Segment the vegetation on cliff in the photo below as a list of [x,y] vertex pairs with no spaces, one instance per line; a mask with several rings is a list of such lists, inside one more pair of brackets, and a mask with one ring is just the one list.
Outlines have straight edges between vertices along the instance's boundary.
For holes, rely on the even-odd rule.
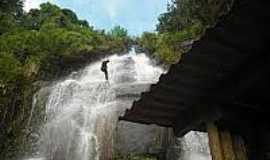
[[180,59],[182,54],[189,50],[193,41],[199,39],[203,34],[207,28],[214,25],[219,17],[224,14],[228,12],[232,4],[233,0],[204,0],[200,1],[194,0],[172,0],[172,2],[168,4],[167,8],[167,12],[160,15],[159,20],[157,27],[157,33],[153,33],[145,32],[137,41],[141,47],[143,47],[148,53],[152,54],[163,62],[167,64],[172,64],[177,63]]
[[0,157],[4,159],[8,159],[14,155],[9,155],[18,150],[21,150],[26,138],[26,127],[31,110],[31,105],[33,94],[38,88],[36,81],[52,80],[81,67],[95,58],[104,56],[105,54],[126,52],[129,40],[126,30],[118,26],[114,28],[111,32],[106,33],[102,30],[96,30],[89,25],[87,21],[78,19],[75,13],[68,9],[62,9],[55,5],[48,3],[42,4],[39,9],[32,9],[27,13],[22,10],[23,2],[20,0],[1,0],[0,3],[0,142]]

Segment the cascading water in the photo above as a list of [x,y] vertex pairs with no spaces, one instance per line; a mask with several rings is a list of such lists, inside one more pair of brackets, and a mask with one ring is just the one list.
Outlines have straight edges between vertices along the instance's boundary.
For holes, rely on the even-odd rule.
[[106,58],[111,61],[108,65],[109,81],[105,80],[104,74],[100,69],[102,61],[92,64],[87,67],[80,73],[74,73],[72,77],[60,82],[53,86],[46,105],[46,123],[42,128],[39,143],[39,148],[35,160],[98,160],[104,152],[100,151],[105,148],[101,144],[105,142],[100,138],[108,137],[114,128],[120,113],[132,104],[132,100],[120,98],[124,92],[133,92],[125,94],[138,94],[143,91],[147,90],[151,83],[156,83],[163,70],[161,68],[152,66],[149,58],[144,54],[135,54],[134,51],[129,54],[121,56],[116,55]]
[[[114,137],[119,115],[132,105],[133,101],[139,98],[140,93],[149,89],[150,84],[156,83],[160,75],[166,71],[159,67],[151,65],[151,60],[144,54],[136,54],[134,49],[128,54],[120,56],[116,55],[112,56],[90,65],[80,72],[75,72],[68,78],[55,84],[51,89],[46,105],[46,123],[41,128],[37,152],[32,159],[26,160],[104,160],[111,159],[115,143]],[[185,152],[180,158],[184,160],[191,160],[193,155],[197,158],[199,156],[204,160],[205,155],[200,156],[199,152],[193,150],[189,150],[189,145],[193,146],[195,145],[189,142],[197,143],[198,136],[184,138],[182,141],[186,145],[182,145]],[[108,59],[111,61],[108,65],[109,81],[106,81],[104,74],[100,69],[102,61]],[[198,138],[205,139],[203,136]],[[126,125],[128,129],[130,124]],[[148,136],[142,135],[146,138]],[[144,139],[139,137],[138,139]]]
[[210,160],[212,159],[210,153],[208,142],[208,137],[207,133],[197,132],[192,131],[187,134],[184,137],[180,138],[181,148],[181,160]]

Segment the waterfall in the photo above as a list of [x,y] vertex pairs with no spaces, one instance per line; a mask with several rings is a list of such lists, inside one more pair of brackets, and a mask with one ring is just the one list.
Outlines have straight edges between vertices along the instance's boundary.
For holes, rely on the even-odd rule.
[[208,143],[208,137],[207,133],[206,133],[191,131],[183,137],[179,139],[181,144],[181,154],[180,159],[183,160],[210,160],[212,159],[210,153],[210,151]]
[[[76,73],[62,81],[57,83],[52,88],[46,106],[46,123],[41,128],[38,153],[35,153],[36,157],[28,160],[99,160],[100,157],[104,157],[104,154],[109,153],[104,146],[109,145],[113,145],[112,138],[107,138],[113,136],[113,132],[119,115],[123,114],[124,110],[131,106],[132,102],[137,98],[140,93],[147,90],[152,83],[157,83],[159,76],[165,71],[158,67],[151,65],[151,60],[144,54],[135,54],[133,49],[130,54],[120,56],[116,55],[111,56],[90,65],[80,72]],[[102,61],[107,59],[111,60],[108,64],[109,81],[106,81],[104,74],[100,69]],[[124,98],[126,95],[131,95],[131,98]],[[110,146],[106,148],[111,150]]]
[[[97,62],[91,64],[81,71],[72,73],[70,76],[63,80],[58,82],[52,86],[50,92],[46,105],[46,123],[41,126],[37,152],[32,157],[25,160],[104,160],[111,159],[112,154],[116,144],[114,138],[118,122],[118,118],[127,108],[131,107],[133,101],[139,98],[141,93],[149,90],[150,85],[157,82],[161,74],[165,72],[162,68],[152,65],[151,61],[144,53],[136,54],[134,48],[129,54],[123,55],[113,55]],[[119,125],[123,130],[119,132],[124,135],[121,140],[130,140],[126,135],[132,135],[134,144],[126,141],[120,148],[127,151],[146,146],[141,146],[151,142],[139,143],[136,141],[148,141],[155,138],[151,135],[147,135],[147,132],[157,131],[156,127],[144,126],[127,122],[123,122]],[[194,159],[207,160],[209,150],[195,146],[199,144],[205,145],[205,141],[201,142],[200,140],[208,140],[205,136],[193,133],[194,136],[186,136],[181,139],[183,153],[180,160],[190,160]],[[109,81],[106,81],[104,73],[100,70],[102,62],[106,60],[111,60],[108,64]],[[137,137],[129,132],[141,132],[142,130],[145,132]],[[131,131],[124,131],[127,129]]]

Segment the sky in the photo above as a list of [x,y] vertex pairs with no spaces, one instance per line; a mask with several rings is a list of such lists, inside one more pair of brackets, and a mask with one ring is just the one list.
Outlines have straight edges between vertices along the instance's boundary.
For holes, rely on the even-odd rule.
[[50,2],[58,5],[63,8],[68,8],[72,10],[77,14],[80,19],[86,19],[89,23],[97,29],[104,29],[108,31],[115,26],[119,25],[127,29],[130,35],[136,36],[140,34],[145,31],[154,31],[157,23],[157,19],[160,14],[165,12],[167,7],[167,0],[25,0],[25,4],[24,8],[27,12],[32,8],[38,8],[39,4],[49,1]]

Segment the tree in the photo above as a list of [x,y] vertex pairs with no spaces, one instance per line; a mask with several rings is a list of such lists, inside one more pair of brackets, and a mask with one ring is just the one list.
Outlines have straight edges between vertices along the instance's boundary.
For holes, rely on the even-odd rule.
[[16,27],[16,23],[18,22],[20,17],[21,17],[23,13],[22,4],[23,6],[22,0],[1,0],[0,3],[0,35],[14,29]]
[[152,54],[155,52],[156,52],[157,46],[158,35],[154,33],[148,32],[144,32],[139,40],[139,45],[145,49],[148,50],[146,51]]
[[110,34],[113,38],[114,37],[124,38],[128,36],[128,31],[124,28],[123,28],[120,26],[116,26],[109,32],[109,36]]
[[199,0],[201,1],[195,0],[173,0],[166,13],[162,14],[159,18],[159,23],[157,26],[157,30],[161,33],[167,32],[180,31],[184,29],[197,23],[199,23],[206,27],[213,25],[217,20],[219,16],[228,12],[228,11],[231,7],[233,0]]
[[180,59],[182,54],[188,51],[191,47],[193,41],[201,37],[207,28],[214,25],[217,21],[220,16],[227,13],[230,9],[234,0],[171,0],[171,3],[168,2],[167,11],[159,16],[158,20],[159,22],[156,29],[158,32],[158,34],[148,33],[143,34],[139,40],[142,47],[152,53],[163,62],[170,64],[177,63]]
[[22,11],[23,1],[21,0],[1,0],[0,3],[0,13],[10,13],[16,15],[14,14],[22,13]]

